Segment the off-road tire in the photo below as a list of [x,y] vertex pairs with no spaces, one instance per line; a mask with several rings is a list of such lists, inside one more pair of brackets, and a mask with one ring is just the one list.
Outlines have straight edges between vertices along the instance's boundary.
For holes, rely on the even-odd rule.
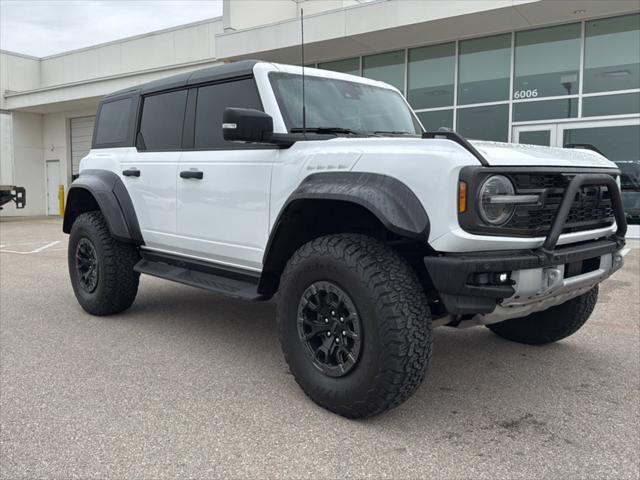
[[519,318],[509,320],[486,326],[492,331],[499,336],[515,342],[534,345],[552,343],[568,337],[578,331],[585,323],[593,312],[598,296],[598,287],[597,285],[586,293],[557,306]]
[[[331,411],[349,418],[360,418],[373,416],[397,406],[409,398],[423,382],[432,352],[432,331],[430,311],[424,291],[413,269],[394,251],[375,239],[358,234],[339,234],[319,238],[300,247],[290,259],[281,277],[277,314],[280,340],[286,361],[297,383],[314,402]],[[297,322],[298,306],[304,290],[316,281],[329,281],[337,285],[350,296],[357,310],[362,326],[362,339],[360,356],[350,372],[337,378],[328,376],[317,368],[305,354],[305,347],[298,335]]]
[[[112,237],[102,213],[98,211],[91,211],[78,216],[73,224],[70,235],[68,249],[68,267],[72,285],[76,298],[84,310],[93,315],[101,316],[115,314],[123,311],[130,307],[134,301],[137,293],[139,282],[139,273],[134,271],[133,267],[140,259],[137,247],[133,245],[118,241]],[[76,266],[76,251],[78,244],[83,238],[88,239],[95,248],[98,268],[97,286],[91,293],[81,287],[80,275]]]

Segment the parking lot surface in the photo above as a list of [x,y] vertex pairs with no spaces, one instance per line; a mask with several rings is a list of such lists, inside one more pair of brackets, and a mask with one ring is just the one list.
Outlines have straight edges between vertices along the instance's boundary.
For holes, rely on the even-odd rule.
[[433,360],[425,383],[407,403],[381,416],[363,421],[347,420],[319,408],[304,396],[291,376],[281,354],[275,328],[274,304],[246,303],[144,276],[133,308],[115,317],[99,318],[86,314],[75,301],[67,276],[66,243],[58,218],[1,221],[0,227],[0,478],[41,478],[293,477],[338,478],[594,478],[637,479],[640,474],[640,250],[633,248],[623,269],[602,285],[597,309],[582,331],[556,344],[534,348],[502,340],[485,328],[436,330]]

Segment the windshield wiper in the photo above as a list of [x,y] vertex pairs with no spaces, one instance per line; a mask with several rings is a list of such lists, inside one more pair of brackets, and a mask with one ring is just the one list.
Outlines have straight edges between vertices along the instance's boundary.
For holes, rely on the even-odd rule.
[[[324,134],[322,133],[331,134],[333,133],[337,134],[360,135],[365,134],[362,132],[357,132],[353,130],[347,128],[339,127],[307,127],[306,131],[311,133],[315,133]],[[300,133],[304,131],[304,129],[300,127],[295,127],[290,129],[290,133]]]
[[374,134],[382,134],[401,135],[418,135],[414,132],[400,131],[382,131],[378,130],[380,131],[374,131]]

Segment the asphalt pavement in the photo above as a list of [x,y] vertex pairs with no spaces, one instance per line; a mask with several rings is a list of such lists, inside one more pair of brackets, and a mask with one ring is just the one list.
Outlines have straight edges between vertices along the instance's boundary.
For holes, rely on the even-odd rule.
[[593,478],[636,479],[640,478],[640,251],[636,241],[623,269],[603,284],[595,312],[584,328],[572,337],[547,347],[524,346],[501,339],[485,328],[436,329],[433,360],[425,383],[409,401],[387,413],[369,420],[350,421],[323,410],[306,398],[291,376],[280,352],[275,326],[275,311],[273,303],[247,303],[149,277],[142,277],[137,300],[128,312],[108,318],[91,317],[78,306],[67,278],[66,241],[58,218],[0,221],[0,479],[71,478],[393,478],[474,479]]

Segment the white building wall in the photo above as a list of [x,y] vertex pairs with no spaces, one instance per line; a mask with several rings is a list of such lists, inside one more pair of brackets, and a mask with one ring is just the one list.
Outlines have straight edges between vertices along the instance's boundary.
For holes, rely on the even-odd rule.
[[89,108],[90,109],[75,110],[43,115],[43,169],[44,163],[48,160],[60,160],[60,177],[65,189],[65,196],[71,181],[72,175],[70,141],[70,118],[83,117],[95,115],[95,109]]
[[14,203],[5,204],[0,212],[0,216],[25,215],[42,215],[46,214],[45,193],[45,181],[43,163],[43,155],[42,140],[43,130],[42,115],[20,112],[13,112],[12,116],[14,165],[15,171],[15,184],[26,188],[26,205],[24,209],[16,209]]
[[0,51],[0,109],[5,108],[5,102],[4,93],[8,91],[21,91],[39,88],[40,84],[40,60],[35,58],[12,53],[8,52]]
[[222,19],[215,19],[134,37],[128,39],[43,58],[41,62],[41,88],[105,78],[132,74],[149,70],[204,61],[215,58],[215,35],[222,32]]
[[232,0],[223,0],[223,23],[225,31],[240,30],[291,19],[296,17],[298,8],[296,0],[244,0],[239,2]]

